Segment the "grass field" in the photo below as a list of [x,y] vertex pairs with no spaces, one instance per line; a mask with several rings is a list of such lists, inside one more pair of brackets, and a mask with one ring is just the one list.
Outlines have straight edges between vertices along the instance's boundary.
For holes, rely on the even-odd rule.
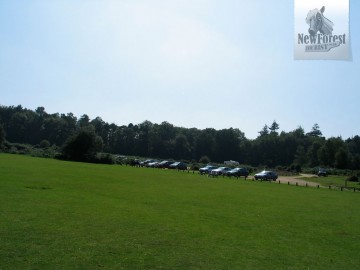
[[[347,176],[330,175],[326,177],[316,177],[318,176],[310,177],[300,177],[298,178],[307,181],[312,181],[318,183],[323,186],[325,187],[332,186],[339,186],[337,187],[345,186],[345,180],[349,177]],[[347,187],[352,188],[360,188],[360,186],[359,182],[353,182],[347,181]]]
[[16,155],[0,154],[0,269],[360,269],[360,193],[347,192],[273,184],[223,178],[214,179],[175,171],[108,165],[99,165],[67,162],[49,159],[42,159]]

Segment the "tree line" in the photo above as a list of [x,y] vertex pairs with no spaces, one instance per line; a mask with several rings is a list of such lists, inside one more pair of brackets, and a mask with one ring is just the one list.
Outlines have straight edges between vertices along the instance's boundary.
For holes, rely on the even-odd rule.
[[308,133],[300,126],[289,132],[279,131],[280,127],[276,121],[268,125],[264,125],[256,139],[247,139],[242,131],[237,128],[230,128],[218,130],[211,128],[202,129],[177,127],[167,122],[159,124],[146,121],[139,124],[117,125],[103,121],[101,117],[91,118],[85,114],[78,118],[71,113],[63,114],[48,114],[44,107],[39,107],[33,111],[19,106],[0,106],[0,144],[6,141],[13,143],[18,143],[36,145],[56,145],[66,154],[72,144],[83,145],[87,139],[93,150],[108,153],[135,156],[192,161],[196,162],[203,161],[222,162],[226,160],[233,160],[252,166],[290,166],[311,167],[322,166],[343,169],[360,169],[360,137],[356,136],[344,140],[340,137],[324,138],[317,123]]

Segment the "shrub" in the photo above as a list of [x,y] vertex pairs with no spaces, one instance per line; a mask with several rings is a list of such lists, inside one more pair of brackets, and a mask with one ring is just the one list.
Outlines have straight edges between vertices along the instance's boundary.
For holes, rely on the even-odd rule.
[[200,167],[199,164],[195,163],[192,163],[190,167],[191,167],[191,170],[199,170]]
[[135,166],[139,165],[139,160],[134,158],[126,158],[122,159],[121,163],[126,165]]
[[207,164],[211,162],[210,158],[207,156],[202,156],[199,161],[199,163]]
[[359,182],[359,180],[358,176],[354,175],[350,176],[347,178],[347,181],[352,182]]
[[121,156],[117,155],[114,156],[115,164],[116,164],[122,165],[123,163],[123,159],[125,159]]
[[93,163],[104,164],[115,164],[115,160],[113,156],[114,155],[112,155],[108,153],[98,153],[94,158],[92,161]]
[[128,164],[131,166],[139,166],[139,164],[140,164],[138,159],[129,159],[128,161],[130,162]]
[[5,141],[5,132],[3,127],[0,123],[0,147],[2,146]]
[[97,153],[102,149],[103,143],[101,137],[97,136],[94,130],[90,128],[84,128],[74,135],[68,138],[63,147],[62,152],[62,156],[64,159],[76,161],[94,162],[97,158]]
[[47,140],[42,140],[40,143],[40,148],[46,148],[50,147],[50,142]]

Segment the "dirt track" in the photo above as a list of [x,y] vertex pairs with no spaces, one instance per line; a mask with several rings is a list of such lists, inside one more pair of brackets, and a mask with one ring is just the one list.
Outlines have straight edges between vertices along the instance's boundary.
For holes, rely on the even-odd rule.
[[[277,183],[279,180],[281,184],[282,183],[287,184],[288,182],[293,185],[296,185],[296,183],[301,186],[306,186],[307,183],[309,185],[307,186],[312,186],[316,187],[321,184],[319,184],[319,183],[307,181],[300,179],[296,178],[299,176],[294,177],[288,176],[279,176],[278,180],[277,178]],[[315,175],[301,174],[301,177],[308,177],[313,179],[317,179],[315,178],[311,178]]]

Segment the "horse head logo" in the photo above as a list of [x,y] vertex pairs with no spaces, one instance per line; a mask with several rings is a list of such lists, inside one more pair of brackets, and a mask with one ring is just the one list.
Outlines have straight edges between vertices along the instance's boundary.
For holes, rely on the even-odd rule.
[[310,35],[314,36],[315,35],[319,32],[325,35],[331,35],[333,30],[333,22],[326,18],[323,14],[325,10],[325,6],[323,6],[320,10],[316,9],[314,9],[309,11],[306,19],[306,23],[310,25],[309,30]]

